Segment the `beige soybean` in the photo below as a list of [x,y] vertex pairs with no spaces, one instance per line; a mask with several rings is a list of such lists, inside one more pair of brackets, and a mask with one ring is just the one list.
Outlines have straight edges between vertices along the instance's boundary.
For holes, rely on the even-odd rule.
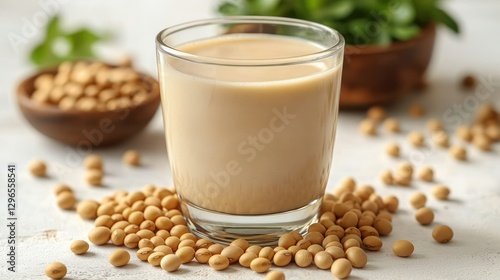
[[[195,251],[195,259],[196,259],[198,263],[202,263],[203,264],[207,263],[212,255],[212,253],[206,248],[201,248]],[[241,265],[241,260],[243,256],[243,254],[240,258],[240,263]]]
[[239,260],[239,264],[244,267],[250,267],[250,265],[251,261],[258,257],[258,255],[252,252],[246,252],[240,256]]
[[130,260],[130,256],[129,252],[123,249],[117,249],[111,253],[108,259],[110,263],[111,264],[116,267],[121,267],[127,265]]
[[183,262],[181,257],[171,254],[163,257],[160,262],[160,265],[162,269],[168,272],[172,272],[178,270]]
[[155,252],[161,252],[165,254],[166,255],[173,254],[173,250],[169,247],[165,245],[161,245],[156,247],[152,250]]
[[102,170],[103,166],[103,162],[102,158],[99,155],[93,154],[86,156],[83,162],[84,165],[86,169],[95,169]]
[[393,195],[388,195],[383,198],[383,201],[385,209],[389,210],[388,211],[393,213],[397,211],[399,205],[399,201],[397,197]]
[[312,263],[313,259],[312,254],[308,251],[304,249],[302,249],[297,252],[296,252],[294,256],[294,260],[297,265],[301,267],[306,267],[310,265]]
[[328,253],[324,251],[323,251],[316,253],[314,256],[314,263],[318,268],[323,269],[330,269],[333,263],[333,259],[331,255]]
[[400,257],[406,257],[410,256],[413,252],[414,250],[414,246],[410,241],[406,240],[399,240],[395,242],[392,247],[392,252],[393,250],[394,254]]
[[144,248],[146,247],[153,248],[154,250],[155,246],[149,239],[144,239],[144,238],[140,240],[138,244],[138,248]]
[[458,160],[465,161],[467,158],[467,153],[465,148],[461,146],[452,146],[449,151],[450,151],[450,153],[454,158]]
[[295,245],[297,241],[296,241],[294,236],[290,233],[285,233],[279,238],[278,242],[278,246],[282,247],[286,249],[287,249],[291,246]]
[[371,106],[367,111],[367,117],[372,120],[376,122],[380,122],[385,119],[386,115],[386,112],[384,108],[380,106]]
[[453,235],[453,230],[448,226],[444,225],[440,225],[433,229],[432,235],[435,240],[440,243],[446,243],[452,240],[454,233]]
[[359,131],[363,134],[367,136],[373,136],[377,134],[377,123],[374,121],[370,119],[365,119],[361,121],[359,125]]
[[66,267],[63,263],[58,262],[54,262],[49,264],[45,267],[45,273],[47,277],[54,279],[61,279],[65,276],[67,272],[67,268]]
[[115,245],[119,246],[124,245],[125,239],[125,238],[127,235],[123,229],[116,229],[112,231],[111,238],[110,238],[112,243]]
[[410,198],[410,204],[416,209],[418,209],[425,206],[427,199],[424,193],[420,192],[416,192],[412,194]]
[[137,248],[138,244],[141,239],[141,237],[136,234],[132,233],[133,234],[128,234],[124,239],[124,245],[128,248],[132,248],[130,249]]
[[288,265],[291,261],[293,257],[293,255],[291,251],[287,250],[281,250],[276,253],[273,258],[273,262],[276,266],[281,267]]
[[435,132],[443,130],[443,123],[438,119],[433,118],[428,120],[426,125],[428,130],[431,132]]
[[408,139],[409,143],[416,147],[422,147],[425,143],[425,139],[422,133],[421,133],[417,131],[413,131],[408,134]]
[[144,211],[144,218],[146,219],[154,222],[158,218],[161,216],[163,216],[163,211],[159,208],[155,206],[151,205],[149,206],[147,206]]
[[191,247],[181,247],[183,248],[179,248],[175,253],[180,259],[183,264],[190,262],[194,257],[195,255],[195,250]]
[[443,148],[448,148],[449,146],[449,137],[447,133],[443,131],[437,131],[432,134],[432,141],[437,145]]
[[353,267],[359,268],[363,268],[366,265],[367,261],[367,256],[363,249],[362,249],[358,247],[351,247],[345,251],[346,257],[351,263]]
[[258,257],[251,261],[250,266],[251,269],[256,272],[261,273],[268,271],[271,266],[271,262],[266,258],[262,257]]
[[343,248],[335,246],[331,246],[327,248],[326,247],[325,252],[326,252],[330,254],[334,260],[341,258],[345,258],[345,253],[343,249]]
[[229,265],[229,261],[228,258],[222,255],[214,255],[212,256],[211,256],[208,263],[209,263],[210,267],[218,271],[226,269]]
[[386,131],[393,133],[398,133],[400,130],[400,124],[398,120],[394,118],[388,118],[383,122],[383,126]]
[[57,199],[57,203],[60,208],[65,210],[72,209],[76,203],[76,199],[73,193],[74,192],[65,191],[60,193],[59,193],[56,198]]
[[386,185],[392,185],[394,182],[394,180],[392,172],[389,170],[384,170],[380,175],[380,180]]
[[154,252],[152,248],[146,247],[144,248],[139,249],[136,253],[137,258],[142,261],[147,261],[149,256]]
[[170,219],[174,225],[174,226],[177,225],[182,225],[187,226],[187,222],[186,221],[182,215],[175,215],[171,217],[170,218]]
[[73,192],[72,188],[67,185],[63,183],[59,183],[54,187],[53,191],[56,196],[63,192],[67,191],[68,192]]
[[148,263],[149,263],[154,266],[160,266],[161,261],[164,256],[165,258],[165,254],[161,252],[154,252],[150,254],[148,258]]
[[422,207],[417,210],[415,216],[416,220],[422,225],[427,225],[432,223],[434,218],[434,212],[430,209],[426,207]]
[[331,272],[333,276],[340,279],[343,279],[348,278],[352,270],[352,263],[348,260],[344,258],[341,258],[334,261],[331,267]]
[[139,152],[136,150],[127,150],[124,154],[122,159],[125,164],[133,166],[136,166],[140,164],[140,157],[141,159]]
[[[234,246],[229,246],[225,248],[224,248],[220,254],[226,257],[228,257],[227,258],[231,264],[237,262],[242,254],[244,253],[242,249],[240,247]],[[275,252],[271,250],[273,253]]]
[[428,166],[424,166],[420,171],[418,174],[418,178],[424,181],[431,182],[433,181],[434,177],[434,172],[432,168]]
[[263,257],[271,261],[273,258],[275,253],[273,248],[271,247],[265,247],[261,249],[258,255],[259,257]]
[[396,177],[409,178],[411,178],[413,175],[413,170],[414,172],[413,165],[409,162],[402,162],[397,166],[395,174],[396,174]]
[[183,234],[188,233],[189,233],[189,229],[185,225],[179,224],[180,225],[175,225],[170,231],[170,235],[173,236],[179,237],[180,238]]
[[86,173],[85,178],[88,184],[92,185],[93,186],[98,186],[102,184],[102,180],[104,175],[102,171],[98,169],[89,169]]
[[383,244],[382,240],[378,237],[374,236],[368,236],[363,239],[363,246],[368,250],[373,251],[377,251],[381,249],[383,245]]
[[314,258],[315,254],[321,251],[324,251],[324,249],[321,245],[317,244],[313,244],[306,249],[306,250],[311,253]]
[[396,158],[400,156],[400,148],[398,144],[393,142],[387,144],[385,150],[386,154],[392,157]]
[[[204,248],[208,249],[211,245],[214,245],[214,242],[210,240],[205,238],[201,238],[196,241],[195,246],[196,249]],[[218,243],[217,245],[219,245]]]
[[166,230],[161,229],[156,232],[156,236],[158,236],[165,240],[169,237],[170,237],[170,235],[168,231]]
[[148,239],[153,237],[154,236],[156,235],[150,230],[144,229],[140,229],[142,230],[137,231],[137,233],[136,233],[141,239],[144,238]]
[[223,245],[217,244],[213,244],[209,246],[208,249],[213,255],[220,254],[221,254],[222,251],[225,247]]
[[87,252],[89,248],[89,244],[86,241],[82,240],[76,240],[71,243],[70,249],[74,254],[78,255],[83,254]]
[[483,134],[475,134],[472,141],[475,146],[479,149],[483,151],[490,151],[491,149],[491,145],[492,143],[489,137]]
[[392,225],[390,221],[386,219],[380,218],[376,218],[373,224],[373,226],[381,236],[385,236],[390,234],[392,231]]
[[285,275],[282,271],[276,270],[272,270],[266,274],[265,280],[285,280]]
[[163,238],[159,236],[155,236],[151,238],[150,239],[150,240],[156,248],[157,247],[165,244],[164,242],[165,242]]
[[40,177],[45,177],[46,175],[46,163],[40,160],[32,160],[34,161],[30,162],[28,167],[30,172],[35,176]]
[[435,198],[439,200],[447,200],[449,196],[450,192],[450,189],[446,186],[442,185],[438,185],[433,188],[432,192]]
[[105,244],[109,241],[111,236],[111,232],[109,228],[101,226],[92,229],[88,234],[88,239],[93,243],[97,245],[101,245]]
[[246,240],[242,238],[238,238],[240,239],[236,239],[231,242],[230,246],[233,246],[240,247],[244,252],[250,245],[247,240]]
[[464,141],[469,142],[472,140],[473,136],[471,129],[467,126],[463,125],[457,128],[455,132],[455,135]]

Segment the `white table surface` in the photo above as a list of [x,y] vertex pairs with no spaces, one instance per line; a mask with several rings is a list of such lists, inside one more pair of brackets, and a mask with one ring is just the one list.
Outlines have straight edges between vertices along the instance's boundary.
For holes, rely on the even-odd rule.
[[[27,43],[13,48],[7,37],[10,32],[21,34],[24,21],[42,10],[39,1],[0,0],[0,168],[5,169],[8,162],[18,163],[18,265],[16,275],[6,270],[7,231],[5,225],[0,227],[0,279],[44,279],[43,268],[51,261],[61,261],[69,267],[66,279],[263,279],[264,275],[259,275],[235,265],[222,272],[214,272],[209,266],[192,263],[171,274],[138,261],[133,250],[130,264],[123,268],[114,268],[106,260],[114,246],[91,246],[90,252],[82,256],[74,256],[68,248],[73,239],[85,239],[92,226],[91,222],[81,220],[76,213],[64,211],[57,208],[52,188],[58,182],[66,182],[75,188],[77,198],[101,198],[116,189],[137,189],[148,183],[166,186],[171,183],[160,113],[142,134],[116,147],[94,151],[105,157],[105,188],[90,188],[83,182],[82,156],[75,156],[75,149],[43,137],[30,127],[21,116],[14,99],[14,90],[18,81],[32,70],[27,60],[28,51],[41,35],[39,27],[32,38],[27,38]],[[483,153],[469,146],[469,161],[458,162],[450,158],[447,151],[431,147],[421,150],[422,159],[415,162],[417,168],[425,164],[435,167],[437,182],[449,185],[452,190],[450,201],[438,202],[430,196],[428,204],[436,213],[434,224],[426,227],[419,226],[413,218],[413,211],[408,203],[409,195],[418,190],[429,194],[432,184],[417,181],[410,187],[384,187],[377,178],[381,170],[395,167],[397,162],[408,158],[419,151],[409,147],[404,133],[395,136],[382,133],[376,138],[368,139],[358,134],[357,125],[364,115],[360,112],[341,112],[328,191],[343,177],[354,176],[359,182],[373,184],[380,194],[396,194],[400,200],[400,209],[394,220],[394,229],[390,236],[383,238],[384,246],[381,251],[368,253],[369,263],[364,269],[355,269],[350,279],[500,279],[500,145],[496,144],[493,152]],[[493,0],[456,0],[446,2],[446,6],[461,22],[463,31],[460,37],[454,37],[448,30],[440,29],[433,61],[428,73],[430,86],[425,93],[413,95],[403,102],[388,109],[390,115],[402,119],[404,132],[414,129],[424,130],[425,118],[421,120],[409,119],[405,114],[410,103],[419,102],[425,106],[429,117],[443,118],[443,113],[453,108],[453,104],[464,104],[470,94],[462,91],[457,83],[465,73],[473,73],[479,77],[495,81],[492,85],[493,92],[488,100],[500,107],[500,2]],[[161,28],[177,23],[212,16],[214,8],[214,1],[122,1],[118,0],[98,1],[81,1],[61,0],[52,10],[62,11],[64,22],[71,26],[83,24],[117,31],[118,37],[113,48],[101,49],[111,55],[129,52],[135,57],[137,66],[153,74],[155,70],[153,38]],[[303,269],[290,265],[283,269],[289,279],[331,279],[330,272],[311,267]],[[445,222],[454,229],[455,237],[451,243],[443,245],[435,243],[431,236],[432,227]],[[27,163],[34,158],[41,158],[48,162],[50,178],[36,180],[27,171]],[[408,259],[395,257],[389,247],[398,239],[410,239],[415,245],[415,253]],[[128,168],[121,164],[121,153],[130,147],[142,151],[144,165],[139,168]],[[390,159],[383,154],[384,145],[392,139],[402,144],[403,155],[400,160]],[[6,222],[6,209],[5,170],[1,170],[0,219]],[[55,166],[63,166],[63,172],[57,171]],[[58,1],[41,0],[41,3]]]

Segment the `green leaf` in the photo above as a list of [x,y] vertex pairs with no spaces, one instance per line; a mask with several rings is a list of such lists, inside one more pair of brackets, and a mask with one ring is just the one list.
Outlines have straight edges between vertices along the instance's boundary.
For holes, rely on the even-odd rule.
[[391,36],[397,40],[400,41],[405,41],[410,39],[413,38],[419,34],[420,34],[420,30],[421,30],[419,26],[415,24],[411,24],[413,25],[403,26],[393,26],[390,30]]
[[[34,47],[30,54],[30,60],[39,67],[53,66],[67,60],[71,60],[83,58],[94,58],[93,45],[99,41],[103,40],[105,36],[100,36],[88,29],[82,28],[74,32],[68,33],[60,28],[60,20],[58,16],[56,16],[50,20],[46,27],[46,35],[43,41]],[[61,41],[69,43],[68,53],[60,53],[56,48]],[[103,33],[108,37],[112,36],[109,34]]]
[[435,8],[432,14],[433,21],[437,22],[442,23],[456,33],[460,33],[460,29],[458,23],[447,13],[443,10],[439,8]]
[[87,58],[94,57],[94,55],[92,47],[94,43],[98,42],[101,38],[97,35],[86,28],[81,29],[67,35],[68,40],[70,45],[70,49],[69,58],[73,59],[76,58]]
[[333,2],[333,3],[323,9],[319,10],[317,16],[320,19],[337,20],[341,20],[351,15],[355,8],[355,3],[351,0],[341,0],[339,1]]
[[394,9],[393,14],[392,22],[395,23],[399,24],[404,25],[408,24],[414,21],[415,19],[416,12],[414,6],[409,2],[411,1],[401,1],[399,5]]
[[61,30],[60,31],[59,23],[60,21],[58,16],[56,15],[50,20],[47,26],[46,33],[46,41],[54,41],[60,36],[63,34]]
[[230,16],[243,15],[244,13],[241,8],[241,7],[231,2],[226,2],[224,3],[218,7],[218,12],[224,15]]
[[259,10],[260,14],[272,14],[273,12],[279,4],[280,0],[260,0]]

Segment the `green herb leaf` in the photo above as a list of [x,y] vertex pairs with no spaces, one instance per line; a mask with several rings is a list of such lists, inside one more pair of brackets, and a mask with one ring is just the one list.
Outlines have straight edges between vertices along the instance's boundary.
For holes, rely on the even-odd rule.
[[420,30],[421,30],[419,26],[415,24],[411,24],[413,25],[403,26],[393,26],[390,30],[391,36],[397,40],[401,41],[405,41],[410,39],[420,34]]
[[85,28],[83,28],[67,35],[66,37],[69,42],[71,51],[69,55],[70,59],[85,58],[90,58],[94,57],[92,46],[102,38],[89,30]]
[[226,2],[219,6],[218,11],[220,13],[228,16],[232,16],[241,15],[241,8],[235,4],[231,2]]
[[400,0],[396,1],[386,0],[220,0],[219,11],[226,15],[261,15],[278,16],[303,19],[318,22],[334,28],[343,34],[347,44],[355,45],[359,44],[363,45],[370,44],[386,45],[394,40],[401,41],[410,39],[419,34],[422,27],[434,22],[443,24],[456,32],[460,31],[456,21],[439,6],[440,0]]
[[[61,29],[59,16],[54,16],[49,22],[46,27],[46,32],[44,41],[34,47],[30,54],[30,60],[39,67],[47,67],[56,65],[64,61],[69,60],[95,58],[95,55],[93,51],[93,45],[98,42],[111,36],[105,36],[101,36],[88,29],[84,28],[68,33]],[[69,46],[67,53],[61,53],[56,49],[57,43],[66,42]]]
[[47,26],[46,35],[46,41],[48,41],[52,42],[56,40],[58,36],[60,36],[62,32],[61,32],[59,24],[60,21],[58,16],[56,15],[50,20]]
[[442,23],[456,33],[460,33],[460,29],[458,23],[447,13],[443,10],[439,8],[435,8],[432,14],[433,16],[433,20],[436,22]]
[[355,8],[355,3],[351,0],[342,0],[334,2],[323,9],[319,10],[317,16],[320,19],[337,20],[341,20],[346,18],[351,15]]
[[394,9],[392,22],[395,23],[403,25],[409,24],[415,20],[415,16],[416,14],[415,9],[411,2],[407,0],[408,1],[401,1],[399,5]]

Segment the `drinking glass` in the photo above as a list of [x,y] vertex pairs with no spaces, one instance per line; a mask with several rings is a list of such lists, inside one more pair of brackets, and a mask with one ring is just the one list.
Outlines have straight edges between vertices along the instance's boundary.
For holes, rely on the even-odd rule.
[[282,233],[294,230],[303,233],[308,225],[316,221],[329,176],[335,137],[344,46],[344,39],[338,32],[320,24],[301,20],[276,17],[242,16],[201,20],[169,27],[160,32],[156,39],[158,72],[161,91],[163,117],[168,154],[174,183],[183,213],[192,232],[199,236],[226,243],[238,238],[244,238],[253,243],[273,244]]

